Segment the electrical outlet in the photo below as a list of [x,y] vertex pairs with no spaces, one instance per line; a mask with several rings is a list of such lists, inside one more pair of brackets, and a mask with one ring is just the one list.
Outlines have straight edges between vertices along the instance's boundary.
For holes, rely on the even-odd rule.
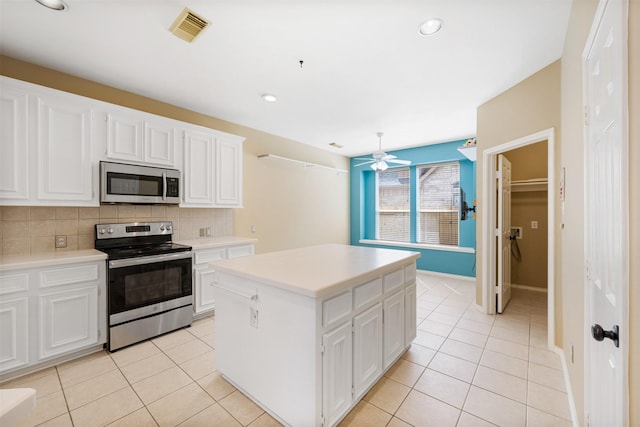
[[511,234],[513,237],[514,235],[516,239],[522,239],[523,234],[523,230],[522,227],[511,227]]
[[538,227],[538,221],[531,221],[531,229],[537,229]]
[[251,233],[256,233],[257,231],[257,227],[254,225],[252,225],[251,228]]
[[258,328],[258,311],[256,308],[252,307],[250,309],[250,326],[255,327],[253,328]]
[[55,238],[55,247],[58,248],[66,248],[67,246],[67,236],[65,235],[56,235]]
[[206,237],[211,237],[211,227],[206,227],[205,231]]

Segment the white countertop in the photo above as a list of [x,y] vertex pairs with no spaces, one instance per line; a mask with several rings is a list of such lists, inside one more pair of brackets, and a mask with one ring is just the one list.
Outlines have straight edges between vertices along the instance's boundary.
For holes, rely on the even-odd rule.
[[175,243],[190,246],[195,250],[200,249],[212,248],[216,247],[237,245],[242,244],[253,244],[258,241],[256,239],[243,237],[229,236],[225,236],[221,237],[209,238],[204,238],[188,240],[176,240]]
[[325,297],[385,272],[413,262],[421,256],[419,252],[334,244],[327,244],[219,261],[210,263],[217,271],[257,281],[300,294],[315,298]]
[[30,255],[18,255],[0,256],[0,272],[22,269],[43,267],[94,261],[106,260],[107,256],[104,252],[93,249],[88,250],[70,251],[50,253],[45,253]]

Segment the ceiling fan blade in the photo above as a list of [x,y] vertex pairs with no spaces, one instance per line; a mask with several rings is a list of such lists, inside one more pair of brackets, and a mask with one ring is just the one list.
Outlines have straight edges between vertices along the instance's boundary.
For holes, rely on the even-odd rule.
[[370,157],[368,158],[353,158],[356,160],[374,160]]
[[408,160],[404,160],[396,159],[398,160],[390,159],[385,161],[389,162],[387,163],[392,163],[406,165],[410,165],[411,163],[412,162]]
[[382,160],[387,160],[396,159],[397,157],[397,156],[389,154],[386,154],[386,152],[382,158]]
[[354,167],[357,167],[365,165],[371,164],[375,162],[375,160],[369,160],[369,161],[354,165]]

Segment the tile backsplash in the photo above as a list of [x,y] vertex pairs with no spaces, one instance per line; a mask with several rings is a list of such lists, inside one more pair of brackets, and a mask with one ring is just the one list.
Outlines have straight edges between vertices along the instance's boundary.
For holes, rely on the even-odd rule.
[[[188,240],[200,238],[199,228],[211,227],[211,237],[232,235],[232,209],[209,209],[181,208],[173,206],[129,205],[105,205],[98,207],[34,207],[0,206],[0,255],[23,255],[62,251],[94,249],[95,224],[106,223],[145,221],[172,221],[174,225],[173,241]],[[67,236],[67,248],[55,248],[55,236]]]

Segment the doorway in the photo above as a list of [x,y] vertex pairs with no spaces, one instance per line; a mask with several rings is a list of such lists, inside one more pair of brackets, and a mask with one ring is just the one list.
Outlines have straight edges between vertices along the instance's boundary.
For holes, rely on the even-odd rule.
[[[554,193],[556,176],[555,175],[555,129],[550,128],[491,148],[483,151],[483,170],[482,183],[485,196],[484,206],[491,207],[497,206],[496,185],[495,173],[498,155],[518,148],[547,141],[547,180],[546,184],[547,198],[547,292],[547,314],[548,312],[547,340],[549,348],[553,348],[555,344],[555,312],[554,259],[555,237],[554,233],[555,217],[555,208]],[[495,238],[497,219],[497,210],[493,208],[488,208],[482,220],[483,238],[482,249],[484,254],[483,261],[481,282],[482,286],[482,305],[484,313],[491,314],[496,314],[495,300],[497,277],[497,242]]]

